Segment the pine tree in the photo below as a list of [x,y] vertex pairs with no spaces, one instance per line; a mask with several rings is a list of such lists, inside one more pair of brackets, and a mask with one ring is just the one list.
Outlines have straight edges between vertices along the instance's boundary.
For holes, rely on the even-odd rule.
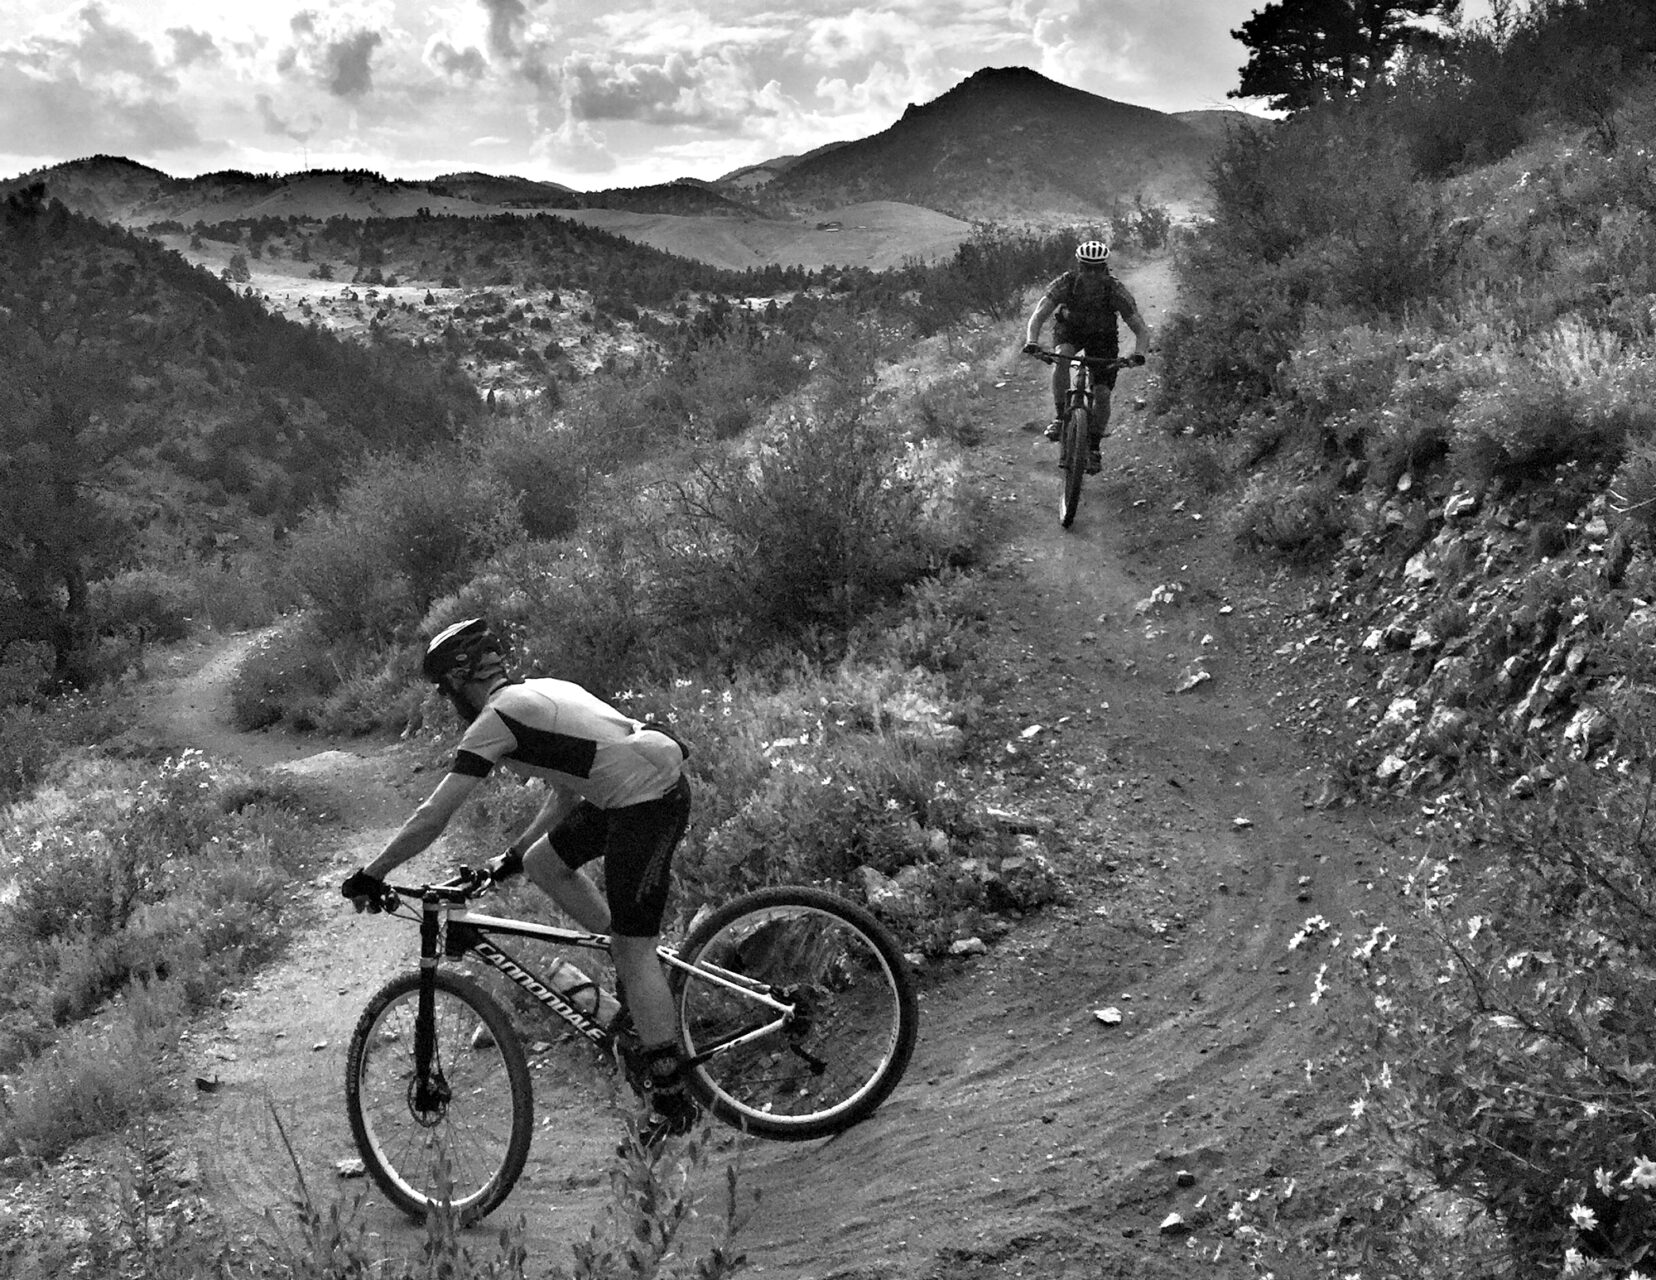
[[1397,49],[1408,43],[1442,43],[1444,36],[1431,22],[1453,22],[1459,15],[1460,0],[1277,0],[1257,11],[1231,35],[1250,50],[1249,62],[1241,69],[1239,86],[1226,96],[1241,98],[1265,97],[1273,110],[1293,111],[1346,97],[1381,78]]

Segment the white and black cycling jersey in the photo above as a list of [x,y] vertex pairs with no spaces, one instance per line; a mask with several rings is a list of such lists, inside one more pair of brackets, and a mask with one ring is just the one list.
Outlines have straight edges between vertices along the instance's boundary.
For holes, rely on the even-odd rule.
[[450,770],[467,776],[486,777],[498,763],[521,776],[540,778],[603,809],[616,809],[661,798],[680,780],[685,755],[673,739],[620,712],[575,683],[551,678],[535,678],[510,683],[496,690],[463,735]]

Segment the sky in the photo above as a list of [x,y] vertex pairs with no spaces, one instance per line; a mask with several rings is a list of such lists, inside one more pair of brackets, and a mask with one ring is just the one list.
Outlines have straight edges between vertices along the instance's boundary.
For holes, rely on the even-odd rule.
[[1227,98],[1248,55],[1230,36],[1265,0],[875,0],[518,0],[264,0],[0,0],[0,178],[96,153],[124,156],[179,177],[226,169],[283,174],[307,168],[359,168],[410,180],[472,170],[554,181],[581,190],[720,176],[743,166],[881,132],[911,104],[930,101],[984,67],[1023,66],[1086,92],[1163,111],[1263,106]]

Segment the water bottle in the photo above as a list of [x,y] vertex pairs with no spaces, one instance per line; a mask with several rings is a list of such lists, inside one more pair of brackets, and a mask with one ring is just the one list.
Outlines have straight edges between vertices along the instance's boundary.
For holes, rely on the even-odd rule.
[[549,984],[572,1005],[603,1027],[608,1028],[613,1021],[620,1007],[618,1000],[569,961],[560,959],[553,965],[548,978]]

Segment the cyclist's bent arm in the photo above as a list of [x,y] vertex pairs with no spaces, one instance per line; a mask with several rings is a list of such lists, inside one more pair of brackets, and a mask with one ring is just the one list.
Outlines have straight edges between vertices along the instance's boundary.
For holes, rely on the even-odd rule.
[[1040,333],[1046,321],[1055,309],[1057,304],[1051,296],[1044,293],[1028,320],[1026,328],[1026,344],[1038,343]]
[[1151,340],[1150,329],[1140,313],[1135,309],[1131,314],[1122,317],[1135,336],[1135,356],[1148,357]]
[[443,831],[481,779],[450,771],[432,793],[415,811],[378,856],[363,869],[369,874],[381,878],[428,847]]

